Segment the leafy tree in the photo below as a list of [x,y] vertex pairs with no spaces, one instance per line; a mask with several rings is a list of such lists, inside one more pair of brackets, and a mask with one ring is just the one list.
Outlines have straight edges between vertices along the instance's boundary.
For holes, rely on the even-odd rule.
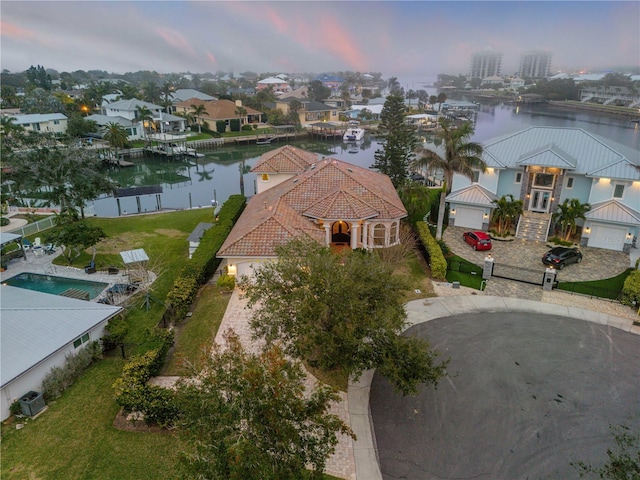
[[295,480],[307,478],[321,478],[328,457],[335,449],[338,434],[354,435],[350,429],[335,415],[328,413],[330,402],[338,400],[338,395],[328,386],[318,384],[312,392],[305,393],[305,373],[299,364],[287,359],[277,345],[270,345],[257,356],[245,351],[234,332],[227,332],[225,337],[227,348],[223,351],[217,344],[205,358],[205,367],[200,371],[192,371],[198,378],[197,382],[185,381],[178,386],[176,398],[181,412],[181,426],[191,448],[185,455],[188,477],[227,480],[261,479],[268,480]]
[[561,226],[561,234],[567,242],[576,232],[577,228],[577,220],[580,219],[584,220],[587,212],[591,209],[591,205],[587,203],[582,204],[578,199],[565,199],[558,207],[558,211],[553,216],[553,220]]
[[445,211],[445,198],[450,193],[453,176],[457,173],[465,176],[473,181],[475,169],[485,172],[487,168],[486,164],[481,158],[483,150],[482,145],[469,141],[475,130],[470,122],[466,122],[457,128],[452,128],[451,122],[443,118],[439,120],[441,129],[437,132],[437,136],[441,139],[444,145],[445,151],[443,156],[432,150],[422,148],[420,152],[421,157],[417,160],[415,165],[419,168],[425,168],[429,171],[443,171],[443,183],[439,207],[436,235],[436,239],[441,241]]
[[362,249],[339,254],[310,240],[297,239],[276,248],[278,260],[266,263],[254,271],[253,278],[243,278],[240,282],[250,307],[257,307],[251,325],[255,336],[265,339],[269,344],[276,342],[281,344],[285,353],[324,370],[341,370],[357,378],[365,370],[376,368],[403,394],[415,394],[420,383],[436,383],[445,373],[446,361],[436,365],[437,354],[430,350],[428,344],[414,337],[404,337],[399,334],[406,325],[406,314],[402,302],[402,295],[406,288],[404,279],[394,274],[391,266],[385,263],[375,254]]
[[192,110],[194,116],[196,117],[199,129],[199,133],[202,133],[201,127],[202,119],[202,115],[207,114],[206,107],[204,104],[197,104],[199,105],[192,104],[190,107]]
[[622,425],[618,427],[610,426],[610,430],[614,438],[616,446],[615,448],[607,448],[607,461],[600,467],[595,467],[584,462],[571,463],[572,466],[579,470],[579,477],[584,478],[593,473],[603,480],[640,480],[640,434],[632,432],[629,427]]
[[42,88],[34,88],[23,100],[21,108],[22,113],[27,114],[33,114],[38,113],[42,114],[53,113],[61,113],[65,111],[63,103],[54,95]]
[[289,113],[287,117],[288,122],[297,127],[301,126],[300,125],[300,118],[299,113],[302,108],[302,104],[299,100],[295,99],[289,103]]
[[316,101],[321,102],[330,97],[331,93],[331,89],[329,87],[325,87],[320,80],[315,80],[310,82],[308,86],[308,94],[309,98]]
[[50,91],[51,89],[51,79],[43,66],[39,65],[37,67],[31,66],[26,72],[26,76],[30,84],[34,85],[45,90]]
[[90,133],[94,133],[98,131],[98,126],[96,122],[92,120],[88,120],[83,117],[80,114],[76,113],[70,116],[68,120],[66,133],[69,137],[74,138],[78,138],[86,136]]
[[390,95],[385,102],[381,115],[380,129],[384,137],[382,150],[377,150],[374,155],[375,160],[371,168],[376,169],[380,172],[389,176],[396,188],[407,180],[409,164],[414,160],[414,152],[417,142],[416,130],[411,126],[406,124],[404,115],[406,111],[403,97],[399,95]]
[[423,221],[424,217],[429,213],[431,206],[431,202],[430,189],[424,185],[414,182],[407,182],[399,187],[397,190],[399,196],[408,214],[408,221],[414,224],[419,221]]
[[115,150],[115,155],[117,159],[118,155],[118,149],[124,148],[127,144],[128,140],[128,134],[126,130],[121,125],[116,122],[109,122],[103,127],[104,133],[104,137]]
[[67,223],[55,228],[46,235],[46,241],[62,246],[62,256],[67,260],[68,265],[72,265],[74,260],[78,258],[82,253],[82,251],[88,248],[93,248],[93,254],[92,259],[95,260],[96,251],[95,246],[98,242],[107,236],[100,227],[90,225],[84,221]]
[[507,233],[513,223],[523,212],[524,204],[522,200],[515,200],[512,194],[504,195],[499,199],[492,202],[494,205],[494,210],[492,216],[492,220],[497,223],[497,230],[500,235]]

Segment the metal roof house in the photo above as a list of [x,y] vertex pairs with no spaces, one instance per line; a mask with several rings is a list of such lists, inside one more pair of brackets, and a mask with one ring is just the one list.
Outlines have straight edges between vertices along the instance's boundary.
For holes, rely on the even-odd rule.
[[591,205],[582,229],[581,245],[628,252],[640,233],[640,152],[577,128],[532,127],[527,129],[483,142],[483,159],[488,167],[487,173],[477,171],[473,182],[461,175],[454,175],[451,193],[446,197],[449,204],[449,225],[487,231],[493,208],[492,201],[508,194],[524,202],[524,214],[520,219],[517,236],[525,238],[523,225],[534,216],[548,225],[541,238],[531,238],[546,241],[553,214],[565,199],[575,199]]
[[108,320],[118,314],[123,308],[115,306],[64,297],[10,286],[3,284],[0,288],[0,326],[2,334],[0,338],[0,412],[2,421],[9,416],[11,404],[29,391],[41,391],[42,381],[52,368],[64,366],[67,355],[72,354],[90,342],[101,338]]
[[67,131],[68,117],[61,113],[50,113],[48,114],[33,114],[15,115],[15,125],[21,125],[26,131],[41,132],[47,132],[57,134],[62,134]]

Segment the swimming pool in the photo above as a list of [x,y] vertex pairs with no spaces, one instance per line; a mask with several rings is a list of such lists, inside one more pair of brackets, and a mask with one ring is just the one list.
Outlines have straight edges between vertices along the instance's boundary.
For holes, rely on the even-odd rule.
[[16,287],[47,293],[59,295],[70,289],[81,290],[89,293],[89,299],[95,299],[109,284],[109,283],[88,281],[77,279],[28,272],[24,272],[6,280],[2,283]]

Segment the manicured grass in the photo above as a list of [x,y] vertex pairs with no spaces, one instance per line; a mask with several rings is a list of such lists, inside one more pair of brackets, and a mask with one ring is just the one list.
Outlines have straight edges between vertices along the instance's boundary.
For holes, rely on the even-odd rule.
[[601,298],[614,299],[618,298],[623,288],[624,282],[632,270],[633,269],[627,269],[626,271],[617,276],[607,279],[593,281],[579,282],[560,282],[558,285],[558,289]]
[[448,282],[459,281],[461,286],[464,286],[480,290],[482,282],[482,268],[473,264],[458,256],[453,255],[453,256],[447,258],[448,269],[446,276]]
[[195,308],[191,317],[178,327],[173,351],[163,371],[163,375],[185,375],[183,365],[186,360],[197,367],[203,367],[203,356],[204,348],[212,344],[226,310],[231,294],[215,286],[207,285],[200,290]]

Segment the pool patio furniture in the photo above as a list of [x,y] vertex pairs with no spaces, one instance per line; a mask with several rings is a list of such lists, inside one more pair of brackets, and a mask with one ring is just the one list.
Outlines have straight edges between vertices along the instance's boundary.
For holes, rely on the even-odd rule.
[[85,266],[84,269],[86,274],[91,274],[96,273],[95,262],[93,261],[91,261],[89,265]]
[[23,238],[22,243],[24,251],[25,250],[30,250],[33,245],[27,238]]
[[119,274],[119,268],[114,266],[108,266],[107,269],[108,274],[111,275],[115,275]]
[[56,249],[54,245],[50,243],[44,246],[44,252],[47,254],[51,254],[55,253]]

